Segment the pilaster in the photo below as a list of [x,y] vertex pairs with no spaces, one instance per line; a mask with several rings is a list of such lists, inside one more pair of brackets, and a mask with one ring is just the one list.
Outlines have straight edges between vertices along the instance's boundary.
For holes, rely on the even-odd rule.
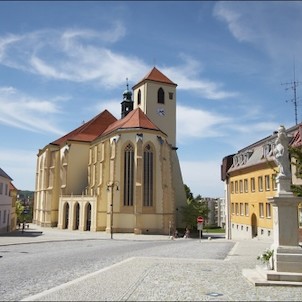
[[135,218],[135,222],[134,233],[137,234],[141,234],[142,232],[142,202],[143,204],[142,197],[142,182],[143,158],[143,134],[137,134],[136,137],[136,170],[135,191],[135,199],[134,204]]

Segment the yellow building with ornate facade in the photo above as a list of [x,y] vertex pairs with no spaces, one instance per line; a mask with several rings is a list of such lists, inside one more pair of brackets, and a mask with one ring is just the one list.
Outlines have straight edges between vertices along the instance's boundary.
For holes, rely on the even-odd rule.
[[106,110],[78,128],[49,144],[39,151],[37,159],[35,200],[34,205],[34,223],[43,226],[56,226],[61,229],[119,232],[150,233],[168,234],[171,228],[175,228],[177,220],[176,213],[178,208],[185,204],[186,199],[181,172],[176,150],[176,84],[154,67],[146,76],[133,87],[134,100],[132,100],[132,92],[128,89],[124,92],[121,104],[121,119],[117,120],[113,115]]
[[[234,154],[224,158],[222,164],[222,179],[225,183],[226,210],[227,216],[226,221],[226,233],[228,239],[242,239],[258,237],[259,238],[272,238],[273,234],[273,216],[272,207],[267,198],[276,196],[277,190],[276,181],[276,177],[278,173],[278,167],[274,159],[273,151],[277,135],[275,131],[273,134],[253,144],[246,147]],[[297,125],[285,131],[289,139],[289,144],[292,145],[298,140],[300,126]],[[292,164],[292,183],[298,184],[300,180],[295,177],[295,166]]]

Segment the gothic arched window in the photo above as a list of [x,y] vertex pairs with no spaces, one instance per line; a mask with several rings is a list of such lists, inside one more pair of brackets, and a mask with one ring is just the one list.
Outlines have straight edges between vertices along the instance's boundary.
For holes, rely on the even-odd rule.
[[153,151],[150,145],[149,144],[145,147],[144,152],[144,165],[143,169],[144,173],[143,184],[143,205],[146,206],[153,206],[153,176],[154,172],[153,163]]
[[142,104],[141,103],[141,91],[139,88],[138,95],[138,105]]
[[161,88],[159,88],[158,93],[158,103],[164,104],[165,102],[165,94],[163,89]]
[[133,206],[133,202],[134,174],[134,149],[132,145],[128,144],[125,149],[124,152],[124,206]]

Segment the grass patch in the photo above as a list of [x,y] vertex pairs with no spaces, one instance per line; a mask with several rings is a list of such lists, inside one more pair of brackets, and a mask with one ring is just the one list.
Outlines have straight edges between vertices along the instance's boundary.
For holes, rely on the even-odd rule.
[[223,228],[210,228],[204,227],[203,232],[206,233],[225,233],[225,229]]

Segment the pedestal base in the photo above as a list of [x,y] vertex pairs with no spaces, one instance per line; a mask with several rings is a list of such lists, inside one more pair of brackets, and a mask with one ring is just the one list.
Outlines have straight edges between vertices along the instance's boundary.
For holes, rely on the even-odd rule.
[[279,247],[275,250],[275,254],[274,267],[276,272],[282,272],[301,273],[302,275],[302,248],[299,246],[295,247],[291,247],[285,246],[287,247]]
[[292,191],[291,190],[291,177],[283,175],[278,175],[276,179],[277,186],[277,190],[279,194],[279,196],[284,195],[293,195]]

